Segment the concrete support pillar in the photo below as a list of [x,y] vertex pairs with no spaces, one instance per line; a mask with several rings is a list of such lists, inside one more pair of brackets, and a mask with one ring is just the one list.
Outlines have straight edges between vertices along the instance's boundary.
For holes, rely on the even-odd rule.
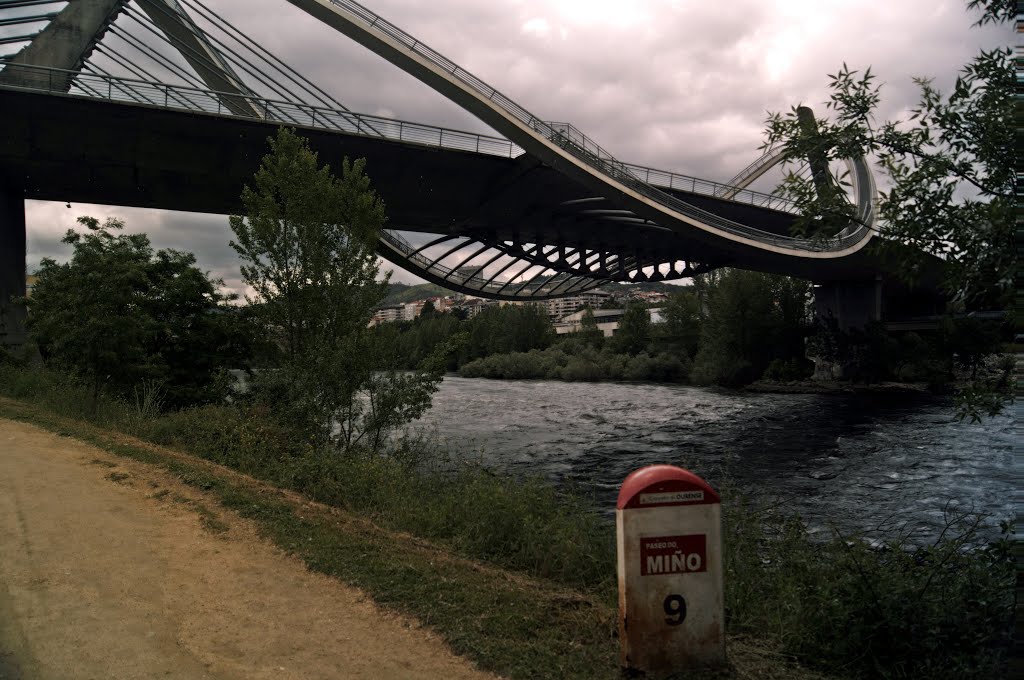
[[[840,331],[845,332],[856,330],[863,330],[869,323],[882,321],[882,298],[883,288],[881,278],[876,276],[876,280],[831,282],[814,286],[815,317],[823,323],[834,321]],[[833,359],[821,356],[807,355],[815,365],[814,380],[833,380],[845,377],[844,358],[838,357]]]
[[11,298],[25,297],[26,291],[26,228],[23,193],[0,186],[0,347],[24,345],[27,340],[26,325],[26,309],[24,304],[11,303]]
[[815,315],[820,320],[834,319],[838,325],[839,329],[845,332],[855,329],[862,329],[870,323],[880,321],[882,317],[882,283],[880,278],[866,281],[832,282],[814,286]]

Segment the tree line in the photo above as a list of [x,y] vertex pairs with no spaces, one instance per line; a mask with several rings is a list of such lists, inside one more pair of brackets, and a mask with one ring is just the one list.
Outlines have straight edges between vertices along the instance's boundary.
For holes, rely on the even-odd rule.
[[[230,217],[234,248],[241,261],[242,280],[252,292],[243,305],[221,290],[223,284],[198,268],[193,254],[169,249],[154,250],[146,234],[121,234],[124,224],[116,219],[79,218],[80,231],[69,230],[63,240],[74,252],[66,264],[44,258],[28,305],[30,334],[47,368],[62,372],[88,386],[93,408],[106,397],[158,411],[231,404],[265,422],[274,422],[293,441],[318,449],[379,448],[388,433],[422,414],[445,369],[446,348],[437,342],[417,362],[416,372],[398,371],[367,327],[373,311],[386,294],[386,278],[381,278],[375,248],[386,210],[363,171],[364,161],[343,161],[337,177],[293,130],[283,129],[269,141],[270,151],[240,198],[246,214]],[[246,391],[238,391],[230,369],[249,369]]]
[[774,360],[785,368],[774,372],[794,377],[810,376],[810,363],[803,359],[803,340],[808,328],[809,283],[781,276],[734,270],[700,277],[695,285],[670,295],[661,311],[665,323],[652,324],[648,308],[638,304],[627,304],[615,335],[605,338],[589,308],[584,313],[579,331],[557,336],[544,308],[528,304],[486,307],[474,318],[461,320],[453,315],[429,311],[413,321],[385,324],[376,329],[380,344],[390,348],[396,358],[411,368],[437,345],[459,335],[464,338],[459,350],[449,358],[448,368],[468,377],[521,378],[546,378],[576,380],[649,380],[709,384],[740,385],[762,376]]

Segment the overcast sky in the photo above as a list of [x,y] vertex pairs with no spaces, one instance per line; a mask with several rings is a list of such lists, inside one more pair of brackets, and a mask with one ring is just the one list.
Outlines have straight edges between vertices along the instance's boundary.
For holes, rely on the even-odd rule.
[[[766,112],[805,103],[823,115],[828,78],[844,62],[856,70],[871,66],[884,86],[879,118],[898,117],[917,101],[912,76],[930,76],[946,89],[960,67],[982,47],[1011,44],[1011,27],[970,28],[975,16],[966,12],[964,0],[469,0],[364,0],[365,5],[465,68],[545,120],[571,122],[620,159],[716,180],[727,180],[757,156]],[[210,6],[355,111],[482,132],[488,129],[450,102],[344,36],[332,31],[283,0],[206,0]],[[131,231],[146,231],[156,246],[195,251],[201,267],[239,290],[238,264],[228,244],[227,217],[167,211],[29,201],[27,205],[29,267],[45,256],[65,259],[70,251],[58,241],[79,215],[122,217]],[[418,283],[416,278],[397,269],[392,280]]]

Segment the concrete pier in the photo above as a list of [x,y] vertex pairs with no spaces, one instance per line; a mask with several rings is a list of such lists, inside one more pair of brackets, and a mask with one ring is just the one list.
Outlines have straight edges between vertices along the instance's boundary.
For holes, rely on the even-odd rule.
[[851,281],[835,281],[816,285],[814,289],[815,316],[822,321],[834,319],[841,331],[849,331],[855,329],[862,329],[870,323],[882,320],[883,286],[880,276],[873,280]]
[[27,341],[26,324],[26,309],[24,304],[11,302],[12,298],[23,298],[26,293],[26,230],[24,200],[21,192],[0,186],[0,347],[21,346]]

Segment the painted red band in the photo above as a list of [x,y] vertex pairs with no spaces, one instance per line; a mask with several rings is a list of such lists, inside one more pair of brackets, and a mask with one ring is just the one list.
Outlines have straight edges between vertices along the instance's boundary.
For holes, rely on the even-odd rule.
[[636,470],[625,479],[620,490],[617,503],[617,509],[627,509],[720,503],[720,497],[704,480],[691,472],[675,466],[665,465],[655,465]]

